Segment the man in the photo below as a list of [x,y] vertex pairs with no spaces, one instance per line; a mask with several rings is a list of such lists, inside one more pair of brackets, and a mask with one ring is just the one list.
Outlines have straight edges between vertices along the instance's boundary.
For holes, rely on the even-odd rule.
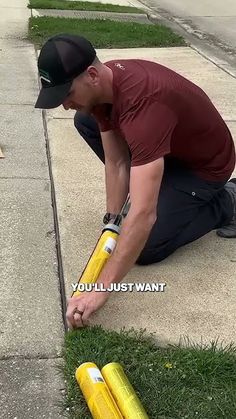
[[[236,180],[228,181],[235,165],[235,152],[232,137],[225,123],[206,94],[194,84],[167,68],[155,63],[141,60],[114,60],[104,64],[100,62],[91,43],[82,37],[66,35],[58,35],[49,39],[43,47],[39,56],[38,65],[42,83],[42,88],[35,106],[48,109],[63,105],[65,109],[76,109],[75,124],[77,129],[101,160],[105,162],[107,205],[106,220],[118,213],[129,191],[131,207],[124,221],[116,249],[97,280],[107,288],[113,282],[120,282],[135,263],[144,264],[154,263],[164,259],[178,248],[199,238],[214,229],[218,229],[218,235],[228,238],[236,237]],[[80,327],[86,324],[91,314],[103,306],[109,296],[108,292],[97,293],[93,291],[68,300],[67,319],[70,328]]]

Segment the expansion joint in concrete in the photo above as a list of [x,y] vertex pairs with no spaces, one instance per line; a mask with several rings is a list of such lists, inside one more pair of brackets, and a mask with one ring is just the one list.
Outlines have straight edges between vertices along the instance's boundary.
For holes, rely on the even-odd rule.
[[8,179],[17,180],[33,180],[46,181],[50,180],[47,178],[35,177],[31,177],[15,176],[0,176],[0,180],[6,179],[10,180]]
[[0,101],[0,106],[11,106],[20,107],[18,106],[22,107],[25,106],[29,106],[33,107],[34,105],[31,103],[5,103],[7,102],[1,103]]
[[11,361],[26,360],[54,360],[58,359],[61,360],[63,359],[62,356],[58,355],[49,355],[43,354],[41,355],[17,355],[1,356],[0,358],[0,362],[2,361],[6,361],[13,360]]
[[66,298],[64,278],[63,264],[62,259],[60,239],[60,235],[58,217],[57,205],[56,200],[56,195],[54,182],[52,169],[50,149],[49,142],[45,109],[42,112],[43,123],[47,157],[49,170],[49,175],[51,186],[51,195],[53,212],[56,247],[58,266],[58,274],[60,294],[61,300],[61,304],[62,314],[65,332],[67,330],[66,321]]

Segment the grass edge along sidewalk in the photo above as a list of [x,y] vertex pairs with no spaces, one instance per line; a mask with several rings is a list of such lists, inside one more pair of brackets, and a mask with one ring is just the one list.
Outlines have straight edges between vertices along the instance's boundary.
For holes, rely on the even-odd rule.
[[186,44],[182,37],[174,33],[168,28],[162,25],[152,25],[129,22],[119,22],[106,19],[82,19],[54,17],[31,17],[29,20],[29,27],[28,38],[40,48],[49,37],[59,33],[81,34],[92,42],[95,48],[125,48],[148,47],[158,47],[185,46]]
[[160,348],[154,343],[153,336],[147,336],[144,331],[127,331],[123,330],[119,332],[103,330],[99,325],[67,333],[65,337],[65,343],[63,351],[64,363],[63,372],[66,383],[66,398],[63,404],[63,411],[70,419],[92,419],[75,378],[76,368],[84,362],[94,362],[100,369],[109,362],[119,362],[123,367],[129,379],[148,414],[150,419],[191,419],[195,418],[204,419],[226,418],[231,419],[235,418],[236,406],[236,349],[232,344],[221,348],[218,342],[213,342],[208,346],[192,344],[186,339],[181,345],[170,345],[165,348]]
[[130,6],[122,6],[108,3],[106,4],[98,2],[83,1],[55,0],[29,0],[28,8],[33,9],[47,9],[66,10],[77,11],[81,10],[94,11],[104,11],[120,13],[145,13],[142,9]]

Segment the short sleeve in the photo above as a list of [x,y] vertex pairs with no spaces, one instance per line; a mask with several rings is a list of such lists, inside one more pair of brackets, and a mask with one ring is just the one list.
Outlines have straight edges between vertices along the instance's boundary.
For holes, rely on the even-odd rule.
[[146,164],[164,156],[165,155],[170,153],[171,149],[171,137],[177,123],[177,118],[174,112],[167,106],[148,98],[144,98],[135,106],[121,117],[120,122],[121,130],[129,146],[131,153],[131,166],[136,166]]
[[113,124],[112,124],[110,116],[111,112],[111,105],[107,104],[102,104],[94,107],[92,111],[92,114],[96,120],[99,126],[100,132],[105,132],[113,129]]

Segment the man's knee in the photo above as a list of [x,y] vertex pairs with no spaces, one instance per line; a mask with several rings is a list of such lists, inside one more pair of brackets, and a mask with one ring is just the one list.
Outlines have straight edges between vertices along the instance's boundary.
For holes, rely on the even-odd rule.
[[145,252],[144,254],[143,251],[139,256],[137,260],[136,259],[136,264],[139,265],[146,265],[150,264],[149,260],[149,256],[148,258]]
[[144,248],[142,252],[140,254],[136,262],[137,265],[148,265],[153,264],[159,262],[164,259],[165,259],[165,256],[161,255],[158,250],[159,249],[154,249]]
[[74,125],[76,129],[80,132],[86,125],[86,115],[81,112],[77,111],[75,114],[74,119]]
[[100,133],[96,120],[90,115],[77,111],[74,117],[74,125],[78,132],[83,136],[83,134],[87,134],[87,135],[95,137],[100,135]]
[[148,265],[160,262],[167,258],[170,255],[175,252],[175,251],[178,247],[174,245],[174,243],[170,241],[164,243],[159,246],[155,247],[144,247],[137,260],[136,259],[136,264],[139,265]]

